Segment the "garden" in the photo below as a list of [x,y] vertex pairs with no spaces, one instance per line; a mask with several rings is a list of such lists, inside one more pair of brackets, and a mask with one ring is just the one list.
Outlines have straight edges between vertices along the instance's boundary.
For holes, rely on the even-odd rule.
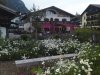
[[[50,62],[46,61],[41,62],[40,65],[36,66],[33,66],[29,67],[29,71],[27,67],[22,67],[21,70],[26,71],[22,74],[19,75],[100,75],[100,45],[96,43],[97,44],[89,42],[89,38],[88,40],[84,40],[80,35],[82,34],[78,34],[77,39],[69,38],[70,39],[53,38],[45,39],[41,40],[27,39],[2,39],[1,37],[0,42],[0,61],[9,61],[24,60],[37,58],[51,56],[61,55],[68,54],[72,54],[74,53],[78,55],[67,59],[59,58],[60,59],[56,61],[52,61],[52,59]],[[88,35],[83,37],[91,38]],[[87,31],[87,30],[85,31],[89,34]]]
[[[25,72],[26,74],[27,75],[100,75],[100,62],[99,64],[100,60],[100,46],[98,45],[95,46],[90,44],[89,42],[81,43],[77,42],[79,41],[74,41],[74,42],[71,40],[72,41],[68,42],[66,46],[69,44],[68,48],[63,48],[65,49],[64,50],[66,49],[67,52],[69,48],[70,49],[74,49],[76,54],[78,55],[76,56],[71,58],[65,59],[61,58],[60,57],[58,61],[54,61],[50,60],[52,61],[49,60],[48,62],[45,61],[41,62],[41,64],[37,66],[32,66],[28,68],[26,67],[23,68],[22,66],[21,70],[23,69]],[[51,49],[52,48],[57,48],[55,45],[55,47],[51,45],[47,45],[46,47],[50,47],[50,51]],[[63,49],[60,48],[59,51],[58,55],[60,52],[61,56],[63,54]],[[77,44],[72,44],[75,43]],[[28,73],[26,73],[27,72],[28,70]]]
[[20,39],[16,40],[4,39],[0,39],[0,44],[1,42],[0,47],[0,60],[3,61],[8,61],[21,60],[25,59],[36,58],[50,56],[65,54],[70,54],[79,52],[79,50],[82,46],[78,40],[74,40],[68,39],[70,40],[53,39],[37,40],[27,40],[27,41]]

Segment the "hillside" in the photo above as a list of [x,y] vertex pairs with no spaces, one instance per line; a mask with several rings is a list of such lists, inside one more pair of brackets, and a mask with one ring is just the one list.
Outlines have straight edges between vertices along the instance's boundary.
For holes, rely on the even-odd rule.
[[20,0],[0,0],[0,3],[4,5],[17,11],[21,11],[19,12],[24,13],[30,12],[29,11],[26,7],[24,3]]

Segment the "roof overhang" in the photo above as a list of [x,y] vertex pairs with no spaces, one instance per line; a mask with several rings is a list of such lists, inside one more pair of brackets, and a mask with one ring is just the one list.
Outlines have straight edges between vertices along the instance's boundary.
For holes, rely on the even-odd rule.
[[12,15],[17,15],[17,11],[14,10],[5,6],[1,4],[0,5],[0,9],[2,9],[8,12],[9,13],[14,14]]

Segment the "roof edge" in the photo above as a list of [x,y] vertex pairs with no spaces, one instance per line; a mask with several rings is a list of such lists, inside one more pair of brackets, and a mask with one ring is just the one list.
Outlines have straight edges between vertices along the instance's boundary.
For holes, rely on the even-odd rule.
[[39,12],[45,10],[49,8],[52,8],[53,7],[66,13],[67,14],[71,15],[71,16],[75,17],[76,16],[66,11],[59,8],[55,6],[49,6],[51,7],[44,8],[40,10],[39,10],[35,12]]
[[18,12],[8,7],[1,4],[0,3],[0,8],[5,10],[11,13],[16,15],[17,13]]

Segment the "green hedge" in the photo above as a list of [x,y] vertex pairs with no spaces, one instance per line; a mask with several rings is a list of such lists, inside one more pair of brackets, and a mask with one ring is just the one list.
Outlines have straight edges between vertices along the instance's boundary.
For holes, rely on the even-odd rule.
[[90,40],[93,40],[93,34],[95,38],[95,40],[93,41],[98,42],[99,42],[100,36],[100,31],[99,31],[95,29],[84,28],[80,28],[75,31],[75,35],[78,37],[76,38],[80,40],[79,41],[83,42],[88,41],[90,42]]

